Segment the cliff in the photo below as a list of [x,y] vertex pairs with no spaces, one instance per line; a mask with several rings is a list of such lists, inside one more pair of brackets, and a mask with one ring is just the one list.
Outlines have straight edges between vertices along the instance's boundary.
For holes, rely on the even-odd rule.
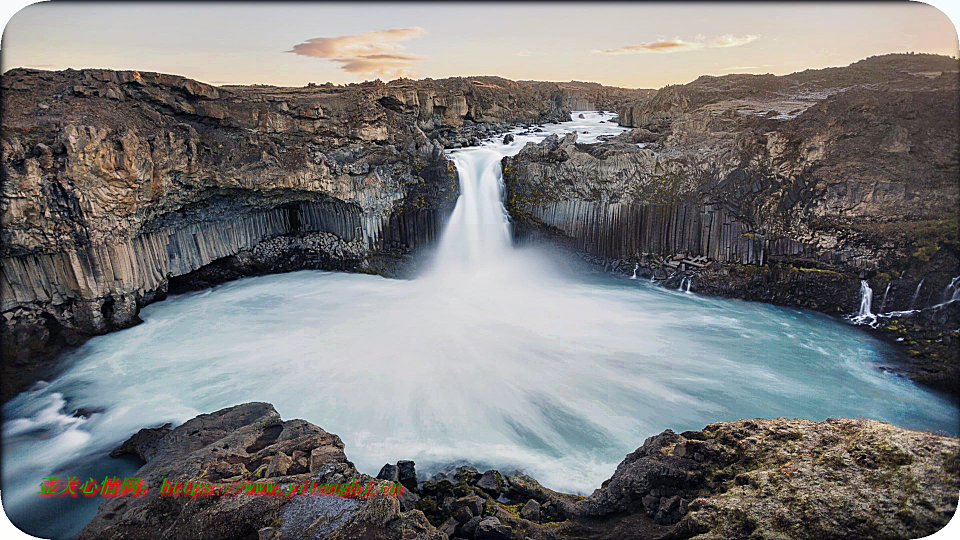
[[[864,60],[848,67],[808,71],[782,77],[743,75],[701,78],[688,85],[665,87],[645,102],[620,111],[620,123],[640,126],[611,140],[592,145],[577,144],[575,135],[527,146],[516,156],[502,160],[509,207],[519,239],[548,238],[587,254],[606,267],[628,271],[641,262],[642,272],[675,287],[689,279],[694,291],[807,307],[835,314],[856,312],[860,302],[860,279],[866,279],[875,293],[873,312],[935,308],[951,298],[951,280],[960,274],[960,241],[958,237],[960,158],[958,130],[957,60],[933,55],[893,55]],[[898,344],[938,372],[934,385],[952,391],[960,387],[956,362],[941,357],[940,344],[958,340],[956,310],[946,309],[939,323]],[[689,264],[664,259],[680,254],[679,259],[706,258]],[[932,348],[914,346],[926,341]]]
[[[137,454],[146,463],[137,473],[150,487],[146,496],[107,499],[79,538],[282,538],[485,539],[489,540],[579,538],[612,539],[812,538],[837,539],[856,537],[899,539],[927,536],[944,526],[956,511],[960,472],[960,443],[954,438],[906,430],[872,420],[832,419],[821,422],[782,419],[725,421],[679,435],[669,430],[650,438],[623,460],[610,479],[588,497],[553,492],[522,473],[483,472],[466,465],[419,481],[413,461],[385,465],[376,479],[358,472],[348,460],[340,438],[302,420],[283,421],[269,403],[250,403],[199,416],[172,430],[167,427],[142,430],[115,452]],[[199,482],[232,486],[246,481],[269,482],[289,496],[260,496],[232,493],[173,497],[160,495],[164,479],[183,484]],[[400,482],[406,488],[402,496],[342,497],[301,493],[304,485],[353,482],[380,490],[386,482]]]
[[363,83],[344,86],[312,85],[302,88],[259,86],[215,87],[179,76],[133,71],[89,70],[53,72],[15,68],[2,76],[3,99],[0,276],[5,400],[31,379],[40,362],[53,358],[62,346],[78,344],[89,336],[137,324],[139,308],[168,294],[251,274],[309,268],[320,268],[398,274],[409,254],[435,241],[458,196],[456,171],[443,154],[444,148],[468,145],[513,126],[569,119],[569,92],[554,83],[516,82],[493,77]]

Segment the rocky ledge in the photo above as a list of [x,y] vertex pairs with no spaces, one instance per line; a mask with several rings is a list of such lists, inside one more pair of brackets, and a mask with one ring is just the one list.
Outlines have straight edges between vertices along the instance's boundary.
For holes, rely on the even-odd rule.
[[[147,462],[137,474],[151,486],[147,496],[111,498],[102,504],[96,517],[79,536],[83,539],[138,538],[256,539],[291,538],[439,539],[456,538],[487,540],[579,538],[610,539],[866,538],[901,539],[926,536],[944,527],[956,510],[960,476],[960,441],[954,438],[903,429],[872,420],[830,419],[822,422],[782,419],[723,422],[679,434],[668,430],[647,440],[618,466],[612,477],[588,497],[553,492],[526,475],[459,467],[420,481],[412,461],[385,465],[376,478],[358,472],[346,457],[341,439],[303,420],[283,421],[270,404],[250,403],[199,416],[172,430],[166,427],[141,430],[115,453],[134,453]],[[264,496],[160,496],[163,479],[180,482],[230,483],[244,481],[271,482],[284,494],[303,482],[340,483],[353,481],[380,486],[398,481],[406,488],[400,496],[341,497],[322,495]]]
[[518,155],[503,160],[507,208],[514,219],[517,241],[550,240],[582,254],[605,269],[655,279],[670,287],[689,286],[692,291],[809,308],[836,315],[857,314],[861,304],[861,280],[873,290],[871,312],[903,312],[881,321],[874,330],[900,347],[910,360],[912,377],[954,394],[960,389],[960,357],[954,344],[960,337],[958,310],[942,306],[958,299],[960,268],[960,152],[957,59],[933,55],[890,55],[866,59],[846,67],[806,71],[790,75],[702,77],[689,84],[662,88],[650,98],[620,109],[620,123],[635,129],[597,144],[579,144],[575,134],[527,145]]

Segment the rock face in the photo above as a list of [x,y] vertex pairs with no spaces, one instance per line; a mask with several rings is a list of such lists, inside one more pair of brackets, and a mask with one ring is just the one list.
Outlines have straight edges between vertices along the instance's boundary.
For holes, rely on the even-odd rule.
[[[315,495],[160,497],[161,480],[224,482],[249,479],[279,483],[284,491],[304,482],[377,481],[355,471],[338,437],[302,420],[282,421],[270,404],[249,403],[198,417],[173,430],[143,430],[123,446],[155,448],[137,475],[146,479],[151,490],[146,497],[122,497],[106,501],[79,538],[249,538],[384,538],[545,539],[568,538],[706,539],[773,538],[914,538],[931,534],[946,524],[956,510],[960,473],[960,440],[907,430],[871,420],[832,419],[822,422],[780,419],[726,422],[709,425],[704,430],[677,434],[669,430],[650,438],[618,466],[614,475],[589,497],[553,492],[526,475],[487,471],[484,475],[468,465],[436,476],[418,485],[414,509],[401,511],[402,498],[378,496],[365,499]],[[385,476],[398,477],[397,467],[390,466]],[[403,468],[412,471],[413,462],[401,462]]]
[[[373,479],[358,473],[344,455],[342,443],[338,437],[302,420],[282,421],[272,406],[265,403],[248,403],[195,418],[164,435],[156,442],[157,450],[137,473],[150,486],[147,495],[139,497],[126,496],[108,500],[102,504],[96,517],[79,535],[81,539],[112,538],[180,538],[215,539],[258,538],[410,538],[439,540],[445,536],[432,527],[419,510],[401,512],[397,498],[381,495],[365,499],[318,495],[280,496],[242,494],[232,495],[229,486],[248,481],[275,484],[284,493],[305,482],[344,483],[357,480],[366,484]],[[184,484],[199,482],[228,485],[227,494],[161,496],[164,480]],[[376,482],[378,490],[383,482]]]
[[[179,76],[131,71],[91,70],[51,72],[15,68],[2,76],[3,104],[0,275],[4,372],[2,400],[23,388],[40,361],[51,360],[62,346],[76,345],[88,337],[137,324],[140,307],[175,293],[248,275],[312,268],[399,274],[409,254],[436,241],[459,193],[455,168],[443,155],[443,148],[475,144],[514,125],[565,120],[582,87],[485,77],[293,88],[262,86],[215,87]],[[614,88],[623,99],[640,95]],[[598,85],[591,95],[606,96]]]
[[[845,68],[811,70],[783,77],[737,75],[701,78],[687,85],[664,87],[649,99],[620,110],[620,123],[637,128],[608,141],[582,146],[573,135],[528,145],[518,155],[503,160],[507,201],[519,241],[548,238],[585,254],[607,267],[629,272],[639,262],[643,272],[674,287],[691,278],[692,290],[817,309],[830,313],[854,313],[859,305],[860,279],[866,279],[875,294],[874,312],[930,308],[944,302],[943,292],[960,272],[958,126],[958,60],[937,55],[892,55],[867,59]],[[709,269],[669,267],[658,258],[677,255],[707,258]],[[941,327],[927,327],[926,333],[955,340],[960,322],[947,315]],[[936,384],[943,389],[960,388],[957,370],[947,370]],[[913,297],[922,279],[924,288],[917,300]]]

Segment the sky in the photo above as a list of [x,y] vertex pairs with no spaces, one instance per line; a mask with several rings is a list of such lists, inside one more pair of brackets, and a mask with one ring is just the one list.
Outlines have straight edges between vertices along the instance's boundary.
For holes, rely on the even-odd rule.
[[290,86],[329,82],[340,84],[378,79],[495,75],[517,80],[586,81],[635,88],[654,88],[691,81],[703,74],[754,73],[786,74],[804,69],[846,65],[871,55],[912,51],[958,56],[958,35],[949,18],[937,9],[921,3],[661,3],[391,3],[119,3],[34,3],[15,14],[4,29],[1,55],[3,71],[16,67],[47,69],[111,68],[179,74],[212,84],[267,84]]

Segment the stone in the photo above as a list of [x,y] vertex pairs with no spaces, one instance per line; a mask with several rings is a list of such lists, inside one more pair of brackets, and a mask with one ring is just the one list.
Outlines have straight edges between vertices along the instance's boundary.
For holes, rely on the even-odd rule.
[[474,538],[477,540],[510,540],[511,536],[511,527],[504,525],[495,517],[490,516],[482,519],[478,524]]
[[502,478],[499,472],[495,470],[487,470],[477,482],[477,487],[478,487],[492,496],[496,497],[500,494],[503,484]]
[[476,516],[472,518],[460,528],[459,536],[470,539],[474,538],[480,522],[484,519],[480,516]]
[[146,428],[142,429],[132,436],[119,447],[111,452],[110,456],[115,458],[127,454],[135,455],[147,463],[156,456],[159,451],[159,446],[162,439],[172,431],[170,422],[165,424],[155,428]]
[[469,507],[465,506],[459,508],[453,512],[453,518],[455,518],[458,523],[465,523],[475,516],[480,514],[474,514]]
[[520,514],[522,518],[532,521],[540,521],[541,506],[536,500],[530,499],[521,509]]
[[446,534],[447,536],[452,537],[460,523],[455,519],[451,517],[446,520],[438,529],[440,531]]
[[513,142],[514,142],[515,138],[513,134],[508,133],[504,136],[502,140],[503,144],[509,144]]
[[381,469],[376,478],[392,482],[399,482],[399,468],[395,465],[389,464],[385,464]]
[[402,461],[398,461],[397,465],[399,482],[407,489],[414,492],[418,491],[418,481],[414,461],[404,460]]
[[257,530],[258,536],[258,540],[270,540],[274,539],[277,531],[275,527],[265,527]]
[[270,477],[285,476],[290,468],[294,463],[292,457],[282,452],[278,452],[270,461],[264,475],[266,477]]

